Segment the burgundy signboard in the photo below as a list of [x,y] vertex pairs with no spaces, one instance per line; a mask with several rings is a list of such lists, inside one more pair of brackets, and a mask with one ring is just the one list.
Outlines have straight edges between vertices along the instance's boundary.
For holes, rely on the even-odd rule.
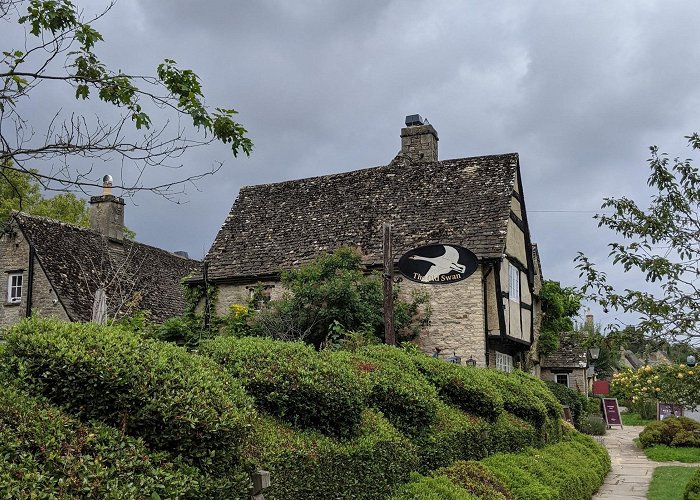
[[603,409],[606,422],[609,427],[613,425],[618,425],[622,428],[622,424],[619,409],[618,402],[616,398],[603,398]]
[[669,403],[657,402],[657,420],[663,420],[664,418],[672,415],[678,417],[683,416],[683,407],[677,404]]
[[420,283],[433,284],[447,284],[463,280],[475,272],[478,266],[477,257],[469,250],[460,246],[443,244],[434,244],[420,247],[410,250],[401,257],[398,263],[399,271],[409,280]]
[[571,410],[569,406],[562,406],[563,410],[564,420],[569,423],[573,425],[573,422]]

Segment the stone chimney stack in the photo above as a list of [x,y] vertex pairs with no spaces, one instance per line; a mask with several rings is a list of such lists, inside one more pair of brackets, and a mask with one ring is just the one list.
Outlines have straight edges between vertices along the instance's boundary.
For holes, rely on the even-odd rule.
[[407,115],[405,121],[406,127],[401,129],[401,155],[409,157],[411,161],[420,162],[431,162],[438,161],[438,135],[433,126],[429,124],[428,120],[416,115]]
[[101,233],[105,236],[113,240],[122,241],[124,236],[124,207],[125,203],[123,199],[112,194],[112,177],[106,174],[103,179],[103,194],[100,196],[94,196],[90,198],[89,222],[92,229]]
[[584,325],[589,328],[592,329],[594,328],[594,317],[592,311],[588,309],[585,316],[585,320]]

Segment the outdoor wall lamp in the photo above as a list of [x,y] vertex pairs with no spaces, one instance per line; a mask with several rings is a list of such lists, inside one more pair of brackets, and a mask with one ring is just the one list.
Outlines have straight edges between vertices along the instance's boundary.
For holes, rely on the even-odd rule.
[[446,360],[447,362],[455,364],[461,364],[461,356],[457,356],[455,351],[454,353],[453,351],[453,355],[448,357]]
[[477,363],[475,359],[470,355],[470,358],[466,361],[466,365],[471,367],[475,367]]
[[696,365],[696,360],[695,356],[691,355],[688,355],[687,360],[687,366],[690,367],[695,367]]
[[599,358],[600,352],[600,348],[598,347],[590,347],[589,349],[589,353],[592,360],[595,361]]

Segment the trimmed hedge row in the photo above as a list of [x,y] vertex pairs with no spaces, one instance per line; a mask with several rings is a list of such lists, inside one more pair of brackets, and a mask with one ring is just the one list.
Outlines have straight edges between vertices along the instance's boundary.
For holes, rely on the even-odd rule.
[[237,381],[225,373],[212,360],[192,354],[173,345],[143,338],[120,328],[33,318],[18,324],[9,331],[0,358],[0,362],[21,388],[35,395],[42,395],[82,420],[97,419],[130,435],[142,437],[149,447],[184,456],[207,473],[229,474],[232,467],[237,467],[241,449],[249,433],[254,412],[251,400]]
[[430,476],[426,477],[415,474],[412,477],[412,481],[400,487],[390,500],[479,500],[480,498],[469,493],[464,489],[455,484],[447,478],[439,476],[435,477]]
[[261,409],[303,429],[315,429],[331,436],[350,437],[356,434],[359,428],[369,389],[367,381],[357,376],[353,369],[342,361],[328,357],[323,358],[311,347],[300,342],[285,342],[256,337],[219,337],[200,344],[200,352],[214,360],[233,376],[239,380]]
[[[135,499],[162,498],[216,498],[215,492],[207,490],[208,482],[196,468],[180,463],[165,452],[153,453],[146,448],[142,440],[121,435],[118,430],[96,423],[84,424],[74,418],[68,416],[46,402],[32,398],[10,387],[0,387],[0,498],[131,498]],[[237,494],[245,494],[244,483]],[[221,498],[232,497],[230,491]]]
[[378,413],[367,409],[363,414],[358,436],[350,440],[340,440],[312,431],[302,431],[269,417],[264,417],[258,422],[247,456],[261,468],[270,471],[273,480],[270,488],[265,490],[265,497],[273,500],[302,499],[371,499],[386,498],[398,484],[406,482],[417,466],[418,457],[414,446]]
[[503,400],[501,395],[491,382],[485,369],[472,369],[442,361],[428,356],[418,351],[410,352],[384,345],[363,347],[359,353],[374,359],[378,359],[392,363],[405,372],[421,375],[432,385],[436,388],[440,397],[444,400],[453,404],[468,413],[495,420],[503,410]]
[[661,444],[674,447],[700,447],[700,423],[687,417],[681,417],[669,416],[660,421],[656,421],[651,423],[646,426],[639,436],[640,443],[643,448]]
[[507,486],[494,475],[487,467],[480,463],[476,462],[458,461],[450,466],[435,471],[435,476],[443,476],[448,478],[454,483],[474,495],[483,500],[512,500],[513,496]]
[[376,357],[372,358],[358,354],[342,351],[324,351],[325,356],[333,359],[340,360],[352,367],[359,376],[367,378],[370,387],[368,399],[369,405],[381,411],[384,415],[397,429],[406,434],[413,437],[420,435],[436,421],[439,405],[445,405],[439,400],[436,389],[431,385],[418,373],[401,369],[396,365]]
[[574,431],[567,434],[562,442],[539,449],[531,449],[515,454],[497,454],[481,461],[500,481],[506,485],[516,499],[530,500],[579,499],[589,499],[602,484],[605,476],[610,469],[610,459],[605,449],[589,437]]
[[683,500],[700,500],[700,468],[698,468],[693,475],[687,485],[684,492]]
[[553,381],[545,381],[547,387],[562,405],[570,406],[573,422],[576,428],[580,430],[583,422],[582,418],[586,411],[588,403],[588,398],[577,391],[566,386],[566,385],[557,383]]
[[460,410],[445,403],[439,403],[436,421],[424,430],[424,432],[413,440],[418,449],[419,463],[418,472],[425,474],[439,467],[448,465],[458,460],[481,459],[489,454],[490,438],[489,434],[490,426],[488,422],[481,418],[469,415]]

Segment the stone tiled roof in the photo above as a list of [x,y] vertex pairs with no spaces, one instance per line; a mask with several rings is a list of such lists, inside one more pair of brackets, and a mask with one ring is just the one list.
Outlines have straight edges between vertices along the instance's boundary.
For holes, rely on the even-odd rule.
[[158,248],[127,240],[122,243],[109,242],[98,232],[64,223],[47,218],[15,213],[14,218],[27,239],[34,247],[42,269],[46,274],[71,319],[75,321],[90,321],[95,291],[107,283],[108,313],[114,313],[124,300],[133,300],[137,309],[150,311],[152,320],[159,321],[184,313],[185,300],[181,284],[182,279],[201,265],[198,261],[184,258]]
[[209,263],[209,276],[212,281],[271,275],[311,260],[318,254],[332,251],[343,244],[359,248],[367,265],[382,263],[382,226],[385,221],[391,223],[395,259],[413,247],[437,242],[458,244],[470,249],[480,258],[500,258],[503,253],[512,193],[519,164],[517,153],[412,164],[400,155],[387,166],[298,180],[242,188],[225,222],[219,232],[205,260]]
[[544,358],[541,363],[541,368],[585,368],[588,366],[587,359],[587,349],[582,347],[565,335],[560,336],[560,346],[558,350],[551,355]]

